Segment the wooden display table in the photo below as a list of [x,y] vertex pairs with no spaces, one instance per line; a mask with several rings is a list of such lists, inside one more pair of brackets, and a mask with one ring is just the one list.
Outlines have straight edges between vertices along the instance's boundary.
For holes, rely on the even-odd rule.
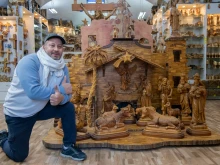
[[[126,125],[127,128],[130,134],[128,137],[121,138],[108,140],[94,140],[90,138],[90,139],[78,141],[77,143],[80,148],[111,148],[115,149],[132,150],[151,149],[168,146],[187,146],[208,145],[216,145],[220,144],[220,134],[218,134],[214,132],[212,132],[211,136],[192,136],[187,134],[185,130],[184,131],[185,137],[181,139],[173,139],[165,138],[153,137],[142,135],[142,131],[145,127],[139,127],[134,124],[130,124],[132,125]],[[47,136],[43,139],[43,143],[45,147],[54,149],[57,148],[61,148],[62,146],[62,136],[56,134],[54,128],[53,128],[48,132]]]

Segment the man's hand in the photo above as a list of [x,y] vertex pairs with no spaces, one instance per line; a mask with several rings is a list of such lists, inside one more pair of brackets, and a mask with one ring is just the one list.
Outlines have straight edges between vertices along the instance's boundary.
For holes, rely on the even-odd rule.
[[63,88],[64,87],[66,94],[72,94],[72,85],[71,84],[66,82],[66,77],[65,75],[63,82],[62,83]]
[[64,97],[59,91],[57,85],[55,87],[55,94],[52,94],[50,97],[50,103],[52,106],[56,106],[57,105],[62,101]]

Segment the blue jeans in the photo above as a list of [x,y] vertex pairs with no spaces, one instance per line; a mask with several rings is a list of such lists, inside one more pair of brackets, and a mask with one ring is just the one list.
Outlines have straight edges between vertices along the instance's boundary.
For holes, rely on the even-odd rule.
[[5,115],[7,125],[9,134],[8,139],[2,143],[2,148],[8,157],[16,162],[21,162],[28,156],[29,150],[29,143],[30,137],[33,127],[36,122],[37,121],[42,120],[46,120],[52,118],[61,118],[64,135],[63,142],[65,146],[68,146],[76,142],[76,133],[75,112],[74,106],[73,104],[69,102],[63,105],[53,106],[52,107],[49,101],[46,106],[39,112],[33,116],[25,118],[17,117],[12,117]]

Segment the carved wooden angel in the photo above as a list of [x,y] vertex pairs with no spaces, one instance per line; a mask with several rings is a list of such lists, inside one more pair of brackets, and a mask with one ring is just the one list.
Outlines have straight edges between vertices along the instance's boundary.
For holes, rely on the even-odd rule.
[[122,90],[126,90],[129,89],[129,84],[131,80],[131,75],[136,71],[137,67],[137,65],[135,65],[129,68],[129,65],[126,63],[124,63],[123,67],[116,68],[116,70],[121,77],[121,88]]

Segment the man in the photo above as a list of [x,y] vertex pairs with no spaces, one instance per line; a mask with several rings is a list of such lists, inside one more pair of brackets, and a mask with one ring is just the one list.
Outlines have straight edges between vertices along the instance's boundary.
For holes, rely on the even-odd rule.
[[31,132],[36,121],[40,120],[44,120],[52,118],[61,118],[64,134],[63,143],[63,147],[60,155],[64,157],[69,157],[75,160],[86,160],[86,155],[80,149],[75,146],[76,138],[75,112],[73,104],[69,102],[71,97],[72,89],[69,79],[68,70],[62,57],[63,51],[63,44],[65,44],[65,40],[60,36],[56,34],[50,34],[45,38],[45,43],[36,54],[27,55],[20,60],[14,72],[13,78],[10,87],[6,96],[4,104],[3,103],[5,117],[8,128],[8,132],[5,130],[0,131],[0,145],[8,157],[16,162],[22,162],[28,156],[29,150],[29,143]]

